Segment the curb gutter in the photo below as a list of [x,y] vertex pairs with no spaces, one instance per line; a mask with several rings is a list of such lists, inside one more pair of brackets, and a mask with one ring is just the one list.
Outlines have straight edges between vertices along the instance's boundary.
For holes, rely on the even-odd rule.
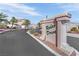
[[38,42],[42,45],[49,51],[57,56],[62,56],[50,48],[45,44],[38,39],[33,35],[31,33],[27,32],[30,36],[31,36]]

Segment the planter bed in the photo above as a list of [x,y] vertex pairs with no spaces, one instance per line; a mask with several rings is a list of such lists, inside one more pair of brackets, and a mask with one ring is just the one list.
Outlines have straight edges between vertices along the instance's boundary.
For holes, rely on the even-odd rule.
[[3,33],[9,31],[11,29],[0,29],[0,33]]

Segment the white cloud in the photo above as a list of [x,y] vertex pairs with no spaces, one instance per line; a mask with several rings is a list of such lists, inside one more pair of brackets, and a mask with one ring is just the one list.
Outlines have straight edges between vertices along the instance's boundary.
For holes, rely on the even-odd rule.
[[[11,12],[17,13],[17,12],[25,13],[31,15],[31,16],[41,16],[41,14],[37,12],[37,10],[34,8],[33,7],[29,7],[30,6],[24,5],[24,4],[0,4],[0,5],[3,5],[5,7],[6,6],[7,9],[3,8],[3,7],[1,8],[2,10],[7,10]],[[10,8],[10,7],[12,7]],[[7,7],[8,7],[8,8]],[[12,8],[12,9],[11,9]]]
[[31,10],[35,10],[35,8],[30,7],[26,5],[26,6],[23,4],[5,4],[16,8],[22,9]]
[[66,3],[64,4],[60,4],[60,8],[61,8],[66,11],[79,11],[79,4],[77,3],[68,3],[70,4]]
[[25,10],[22,12],[27,13],[34,16],[42,16],[40,14],[34,11],[30,10]]

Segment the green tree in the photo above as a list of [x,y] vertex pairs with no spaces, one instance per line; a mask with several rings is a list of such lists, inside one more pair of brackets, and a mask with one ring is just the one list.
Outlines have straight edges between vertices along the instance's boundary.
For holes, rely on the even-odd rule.
[[78,31],[79,29],[79,24],[78,26]]
[[6,25],[11,23],[10,22],[9,20],[8,22],[7,18],[5,21],[4,19],[4,22]]
[[6,20],[6,17],[8,17],[6,14],[2,13],[0,13],[0,24],[1,22]]
[[25,29],[29,27],[28,26],[30,25],[30,20],[26,19],[25,19],[22,25],[25,25]]
[[13,26],[16,22],[17,24],[17,19],[14,17],[12,17],[10,21],[11,25],[12,24],[11,28],[13,28]]
[[78,31],[77,27],[73,27],[72,26],[71,31],[75,32],[79,32]]
[[39,29],[40,27],[41,29],[41,23],[40,22],[37,24]]

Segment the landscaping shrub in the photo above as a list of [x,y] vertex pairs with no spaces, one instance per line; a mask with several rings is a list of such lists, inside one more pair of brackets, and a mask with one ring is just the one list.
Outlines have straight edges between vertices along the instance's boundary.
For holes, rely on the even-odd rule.
[[36,29],[30,29],[30,31],[29,29],[30,33],[36,36],[39,36],[37,35],[41,34],[40,30]]
[[79,32],[79,29],[78,31],[77,27],[72,27],[70,31],[73,32]]
[[34,34],[35,33],[35,29],[31,29],[29,30],[31,34]]
[[7,27],[8,26],[4,24],[0,24],[0,29],[6,29]]

